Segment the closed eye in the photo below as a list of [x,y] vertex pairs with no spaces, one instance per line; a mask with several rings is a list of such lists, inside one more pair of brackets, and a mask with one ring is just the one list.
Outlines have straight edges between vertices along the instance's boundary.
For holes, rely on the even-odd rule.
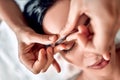
[[63,50],[61,50],[65,53],[69,53],[74,49],[75,43],[73,43],[71,47],[67,49]]

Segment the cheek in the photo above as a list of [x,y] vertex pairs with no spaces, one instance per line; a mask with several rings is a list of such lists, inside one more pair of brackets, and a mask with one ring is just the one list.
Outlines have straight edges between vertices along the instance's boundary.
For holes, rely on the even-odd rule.
[[79,50],[76,49],[75,51],[71,51],[70,53],[63,53],[62,56],[69,62],[79,67],[83,67],[83,53]]

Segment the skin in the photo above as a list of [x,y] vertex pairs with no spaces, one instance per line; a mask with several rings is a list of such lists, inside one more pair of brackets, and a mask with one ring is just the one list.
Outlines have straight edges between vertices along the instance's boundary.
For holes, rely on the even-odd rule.
[[[46,48],[43,47],[43,43],[44,45],[47,44],[51,44],[56,41],[56,36],[41,35],[36,33],[31,29],[28,26],[25,22],[25,20],[20,10],[16,4],[13,0],[5,1],[7,0],[0,0],[0,18],[5,21],[6,21],[8,25],[9,23],[10,28],[14,31],[16,35],[18,40],[19,54],[20,61],[31,71],[36,74],[40,72],[43,69],[44,72],[50,64],[53,64],[57,69],[59,73],[59,69],[58,66],[56,62],[53,58],[53,48],[50,47],[46,49]],[[14,15],[14,17],[10,15],[13,15],[13,13]],[[46,32],[48,35],[47,31],[46,29]],[[69,59],[65,58],[68,60],[71,60]],[[78,61],[76,58],[76,62]],[[62,0],[60,1],[65,1],[63,0]],[[64,6],[63,10],[65,8]],[[49,26],[48,24],[47,28]],[[80,41],[81,40],[77,41],[80,42]],[[36,48],[36,50],[33,49]],[[48,64],[47,65],[47,66],[44,65]],[[6,4],[7,1],[7,6]],[[61,25],[62,26],[65,24]],[[74,60],[73,63],[75,62]],[[61,12],[63,12],[62,10]],[[15,15],[14,13],[15,13],[16,13]],[[52,23],[51,25],[53,25]],[[77,27],[76,29],[78,29]],[[55,12],[56,14],[56,11]],[[57,25],[58,27],[58,24]],[[66,56],[67,58],[67,55]]]
[[[64,44],[61,44],[55,47],[54,50],[57,49],[66,60],[71,63],[77,66],[83,70],[82,74],[79,76],[77,80],[117,80],[119,78],[120,72],[119,65],[120,67],[119,58],[119,50],[117,51],[114,49],[116,48],[114,42],[113,45],[110,50],[111,56],[111,58],[109,64],[105,67],[101,69],[97,70],[89,68],[87,66],[96,62],[100,60],[96,57],[98,56],[101,58],[99,59],[104,58],[100,56],[99,53],[94,53],[89,50],[89,51],[82,47],[83,44],[81,38],[82,40],[84,36],[86,40],[90,40],[88,38],[88,30],[92,28],[87,28],[81,24],[82,20],[83,19],[79,19],[79,20],[76,26],[74,26],[74,29],[78,30],[77,31],[72,33],[68,36],[64,42]],[[69,0],[59,0],[61,1],[57,1],[47,12],[44,18],[43,23],[43,27],[46,34],[60,34],[60,33],[63,29],[67,21],[69,10],[70,3]],[[70,51],[68,52],[64,52],[63,50],[69,47],[71,47],[72,42],[69,42],[73,40],[75,44],[74,48]],[[49,25],[49,29],[48,27]]]
[[[41,71],[44,66],[45,68],[45,65],[43,65],[47,63],[47,60],[49,60],[53,65],[57,68],[58,72],[60,71],[58,67],[55,66],[58,66],[57,62],[53,59],[54,60],[50,60],[47,58],[50,58],[51,59],[51,55],[53,55],[52,48],[48,47],[50,48],[47,48],[47,49],[43,46],[47,44],[51,44],[53,43],[57,40],[57,36],[55,35],[42,35],[37,33],[30,28],[27,24],[18,6],[15,2],[14,0],[0,0],[0,19],[5,21],[14,32],[17,38],[18,42],[18,46],[19,58],[22,64],[28,69],[35,74],[37,74]],[[40,61],[44,59],[42,58],[45,57],[48,59],[46,60],[42,61]],[[45,55],[49,53],[50,53],[52,53],[47,56]],[[14,14],[14,16],[10,16],[12,15]],[[42,65],[40,65],[41,63],[42,63]],[[6,4],[7,2],[7,6]],[[50,50],[52,51],[49,51]]]
[[71,0],[70,5],[70,9],[68,17],[67,22],[64,28],[60,33],[60,36],[64,36],[68,34],[73,30],[75,25],[76,25],[78,20],[81,15],[81,14],[85,13],[86,15],[90,17],[91,21],[90,23],[93,30],[94,36],[93,34],[93,39],[90,41],[85,41],[85,45],[82,47],[86,47],[86,49],[88,49],[92,51],[97,53],[101,52],[100,54],[105,58],[103,59],[109,60],[110,58],[109,54],[108,53],[111,48],[112,45],[114,41],[115,36],[119,27],[120,21],[120,0],[110,0],[112,1],[106,0]]

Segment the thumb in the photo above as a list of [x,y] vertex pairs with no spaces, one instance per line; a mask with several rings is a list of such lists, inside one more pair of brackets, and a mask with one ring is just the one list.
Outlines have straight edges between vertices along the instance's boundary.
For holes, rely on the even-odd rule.
[[30,41],[33,43],[38,43],[46,45],[53,43],[57,40],[57,35],[45,35],[34,33],[31,35]]
[[80,14],[77,10],[71,7],[70,11],[69,12],[67,22],[65,26],[61,32],[60,31],[60,36],[63,37],[67,35],[73,30],[76,25],[79,18]]

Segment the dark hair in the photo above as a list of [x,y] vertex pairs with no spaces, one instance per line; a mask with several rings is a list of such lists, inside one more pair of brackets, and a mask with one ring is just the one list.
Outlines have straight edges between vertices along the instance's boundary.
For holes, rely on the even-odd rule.
[[53,4],[55,1],[56,0],[31,0],[25,5],[24,9],[23,14],[27,22],[29,27],[30,27],[36,32],[42,34],[44,33],[42,26],[43,19],[46,12]]

